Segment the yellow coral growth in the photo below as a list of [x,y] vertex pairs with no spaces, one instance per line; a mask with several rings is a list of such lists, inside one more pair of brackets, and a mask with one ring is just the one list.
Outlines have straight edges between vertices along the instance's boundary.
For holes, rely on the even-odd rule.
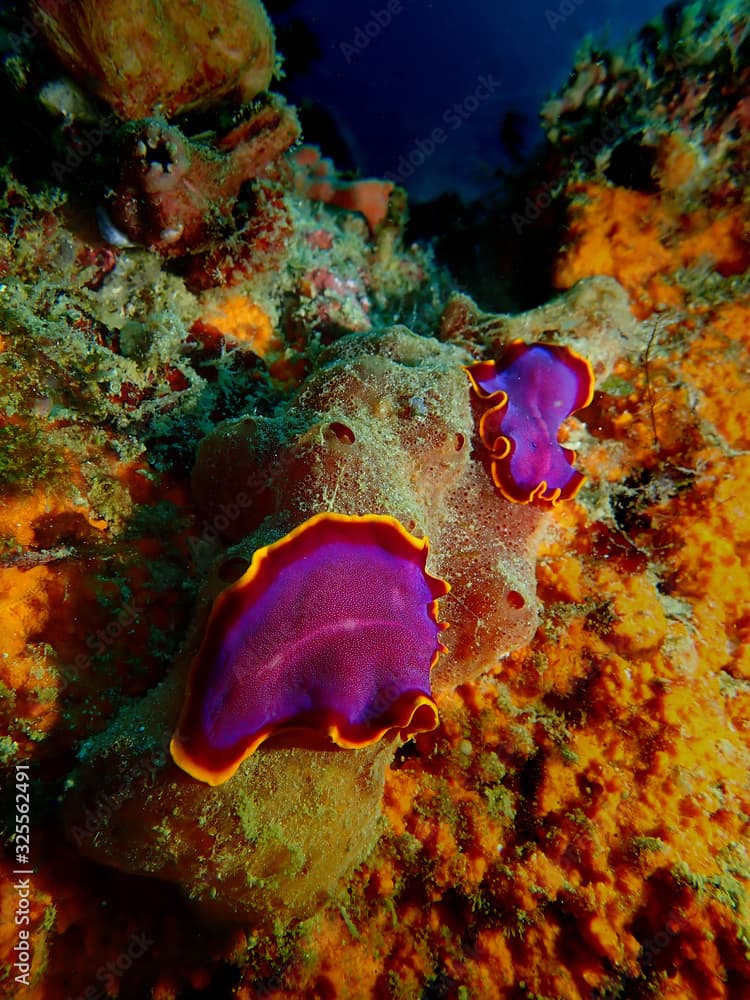
[[554,274],[555,286],[562,289],[570,287],[582,278],[594,275],[612,275],[631,293],[636,315],[644,316],[658,306],[677,305],[683,300],[679,287],[664,279],[676,265],[664,240],[665,216],[658,199],[642,193],[590,183],[576,187],[568,250],[557,262]]
[[53,573],[48,567],[38,566],[25,571],[13,568],[0,569],[0,657],[4,665],[2,680],[13,690],[20,690],[26,684],[33,662],[25,656],[29,639],[45,625],[49,615],[47,592]]
[[224,335],[229,336],[243,343],[261,357],[266,357],[269,353],[280,349],[281,345],[274,333],[272,322],[267,313],[255,302],[245,295],[237,294],[228,296],[215,302],[209,306],[203,317],[204,321],[220,330]]
[[[10,539],[18,546],[25,547],[35,543],[35,527],[43,518],[52,518],[66,515],[84,522],[96,530],[106,529],[106,521],[93,516],[89,508],[74,503],[72,499],[61,492],[51,492],[45,489],[37,489],[33,494],[16,497],[4,497],[0,499],[0,536]],[[69,474],[74,480],[81,474],[74,467]]]
[[590,182],[572,188],[573,201],[567,250],[557,261],[553,278],[557,288],[568,288],[583,278],[595,275],[614,276],[630,293],[634,314],[643,319],[656,309],[683,305],[686,296],[678,277],[680,269],[704,264],[725,275],[742,273],[750,262],[746,233],[748,221],[747,211],[744,207],[728,208],[719,214],[701,207],[687,215],[678,212],[668,198]]

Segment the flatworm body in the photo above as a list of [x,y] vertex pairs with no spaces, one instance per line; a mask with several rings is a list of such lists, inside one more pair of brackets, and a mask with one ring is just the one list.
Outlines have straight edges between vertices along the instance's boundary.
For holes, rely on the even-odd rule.
[[203,640],[192,663],[182,713],[169,748],[176,763],[193,776],[214,786],[223,782],[270,736],[282,736],[284,744],[318,749],[357,748],[371,744],[393,729],[403,737],[435,728],[438,718],[430,687],[430,671],[442,649],[438,634],[445,626],[437,621],[437,599],[447,593],[450,585],[425,571],[429,541],[412,537],[396,519],[379,515],[350,516],[325,512],[313,517],[278,541],[256,551],[246,573],[215,600]]
[[479,362],[465,368],[476,395],[490,405],[480,418],[479,435],[491,457],[491,471],[494,483],[508,500],[525,504],[537,500],[554,504],[575,496],[585,477],[571,466],[575,454],[558,443],[558,434],[562,422],[577,410],[589,405],[593,396],[594,379],[591,367],[587,361],[567,347],[543,344],[526,344],[519,341],[509,345],[498,362]]

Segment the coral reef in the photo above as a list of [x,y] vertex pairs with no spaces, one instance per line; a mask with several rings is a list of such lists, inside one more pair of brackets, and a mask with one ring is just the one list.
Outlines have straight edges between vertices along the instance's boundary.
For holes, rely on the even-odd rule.
[[[536,180],[507,211],[551,265],[531,269],[538,306],[515,314],[490,312],[458,293],[426,252],[402,244],[404,213],[396,190],[374,228],[359,208],[315,198],[287,153],[252,183],[252,208],[189,259],[104,243],[92,225],[93,208],[51,186],[29,189],[9,166],[0,171],[0,653],[3,879],[0,901],[1,996],[179,999],[193,996],[371,998],[601,998],[729,1000],[747,997],[750,978],[750,586],[750,293],[748,240],[747,21],[730,2],[674,6],[623,53],[584,49],[570,82],[545,109],[549,139]],[[243,577],[253,556],[313,516],[330,511],[394,516],[413,537],[430,536],[427,571],[452,583],[439,605],[446,647],[430,677],[440,725],[401,744],[392,735],[358,751],[259,747],[226,783],[211,788],[178,768],[168,754],[191,666],[216,595]],[[596,381],[593,401],[563,423],[559,440],[586,479],[572,500],[554,505],[510,503],[497,489],[478,425],[482,409],[461,366],[497,361],[516,340],[586,357]],[[13,789],[29,796],[30,848],[14,815]],[[15,982],[21,955],[28,955],[28,988]]]
[[392,182],[376,179],[343,180],[339,177],[331,160],[321,157],[320,152],[316,147],[306,146],[297,151],[291,158],[296,170],[295,183],[296,189],[310,199],[357,212],[363,215],[373,233],[387,217],[390,197],[395,187]]
[[[418,531],[430,537],[430,571],[451,583],[451,592],[440,607],[450,626],[442,640],[449,650],[433,670],[434,689],[463,682],[495,664],[502,653],[524,642],[535,628],[536,610],[533,588],[534,551],[544,512],[505,503],[497,496],[489,474],[471,446],[475,433],[468,381],[460,366],[470,358],[463,349],[414,335],[403,327],[341,338],[318,355],[315,368],[283,414],[268,418],[247,416],[221,425],[200,443],[192,479],[193,496],[204,516],[211,522],[232,502],[234,515],[222,532],[240,544],[230,552],[248,559],[269,532],[278,537],[311,515],[330,509],[351,514],[370,512],[394,516],[410,531]],[[240,495],[252,497],[252,502],[236,503]],[[215,489],[218,475],[223,477],[222,491]]]
[[83,764],[70,779],[65,814],[68,836],[85,856],[120,869],[179,883],[187,892],[202,920],[216,924],[243,924],[267,932],[312,915],[340,893],[340,879],[369,854],[378,838],[385,771],[395,749],[391,738],[356,752],[327,752],[293,749],[260,750],[245,761],[234,779],[212,788],[181,770],[171,760],[167,746],[184,691],[183,674],[155,690],[132,711],[126,709],[102,739],[88,748]]
[[[386,514],[431,539],[430,572],[450,580],[451,590],[441,602],[441,614],[451,625],[442,638],[446,653],[432,669],[432,686],[440,705],[440,693],[496,664],[499,657],[528,640],[535,628],[534,559],[543,513],[532,506],[510,505],[497,496],[483,464],[471,457],[472,419],[468,381],[460,366],[468,357],[462,349],[398,329],[340,339],[319,355],[316,367],[284,414],[271,419],[245,417],[225,424],[201,443],[192,488],[209,521],[227,511],[223,532],[242,540],[226,553],[209,585],[205,603],[223,582],[221,565],[259,560],[269,539],[286,552],[286,533],[308,517],[332,509],[345,514]],[[227,915],[264,923],[307,916],[317,906],[322,887],[333,892],[337,879],[371,850],[373,840],[364,836],[351,846],[352,830],[361,812],[363,830],[374,829],[379,791],[360,802],[346,783],[350,823],[328,830],[332,813],[312,813],[313,803],[330,801],[338,765],[346,775],[360,772],[347,753],[336,753],[321,772],[318,750],[300,750],[291,758],[263,749],[241,764],[227,790],[200,787],[175,775],[176,767],[164,761],[138,796],[142,836],[127,818],[134,805],[128,800],[99,823],[96,839],[82,844],[82,852],[123,869],[176,880],[200,903],[209,899]],[[162,686],[87,750],[83,771],[72,775],[66,822],[71,832],[82,825],[99,791],[99,774],[115,770],[121,783],[143,753],[143,743],[162,747],[177,719],[184,683],[184,662],[174,679]],[[247,850],[260,837],[256,826],[243,838],[237,834],[237,796],[252,798],[252,811],[269,816],[278,795],[298,797],[299,808],[310,816],[301,831],[297,810],[275,817],[274,838],[295,846],[286,863],[276,848],[271,892],[266,849]],[[214,785],[230,768],[177,743],[175,760]],[[392,740],[379,755],[366,757],[382,769],[396,750]],[[381,671],[382,660],[360,656],[357,670]],[[318,852],[324,825],[335,862]],[[373,635],[368,645],[384,647],[389,629]],[[307,777],[290,786],[285,767]],[[213,641],[233,641],[230,623]],[[326,729],[303,743],[326,743]],[[336,702],[331,694],[320,708],[329,713]],[[244,754],[237,753],[230,766],[233,772]],[[405,636],[398,642],[402,655],[408,644]],[[163,840],[152,837],[156,827],[164,832]],[[233,600],[231,587],[219,600]],[[374,601],[375,582],[365,592]],[[189,834],[200,830],[200,846]],[[299,782],[308,790],[299,801]],[[195,634],[204,633],[199,616]],[[218,470],[224,485],[216,489]]]
[[[86,0],[62,4],[54,0],[39,0],[30,6],[43,36],[64,69],[86,89],[79,92],[64,82],[49,81],[39,90],[39,101],[62,118],[62,131],[70,146],[84,150],[84,157],[68,154],[55,170],[59,181],[105,141],[113,147],[113,162],[119,163],[119,177],[109,177],[108,208],[99,207],[100,228],[113,246],[133,242],[170,257],[208,251],[245,226],[258,200],[243,201],[252,182],[268,174],[281,155],[299,139],[297,115],[278,97],[268,96],[256,106],[246,106],[269,87],[275,66],[273,30],[260,0],[237,0],[228,5],[212,4],[146,3],[134,13],[127,3],[110,4],[105,18]],[[192,137],[170,119],[230,101],[237,103],[228,129],[211,129]],[[98,116],[88,97],[92,94],[107,102],[115,114]],[[77,118],[97,120],[91,138],[81,131]]]
[[[599,143],[594,156],[604,153],[612,182],[631,189],[654,189],[656,183],[650,172],[658,158],[657,147],[664,138],[678,149],[683,169],[672,177],[676,189],[687,187],[721,201],[741,195],[744,186],[740,177],[748,154],[741,131],[747,115],[747,82],[750,69],[747,63],[748,23],[739,5],[721,0],[679,5],[643,28],[637,39],[622,52],[610,52],[592,39],[579,52],[568,84],[542,108],[542,118],[552,145],[570,157],[578,171],[592,159],[574,156],[595,138],[604,136],[606,125],[614,137]],[[615,146],[613,158],[607,148]]]

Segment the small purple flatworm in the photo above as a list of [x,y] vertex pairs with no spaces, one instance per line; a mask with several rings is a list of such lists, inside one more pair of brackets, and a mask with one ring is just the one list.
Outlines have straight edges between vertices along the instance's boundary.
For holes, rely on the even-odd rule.
[[247,572],[215,599],[201,645],[191,665],[182,713],[169,748],[176,763],[191,775],[214,786],[224,782],[268,737],[282,736],[276,742],[316,749],[357,748],[371,744],[393,729],[403,738],[435,728],[439,718],[431,695],[430,672],[443,648],[438,635],[445,625],[437,620],[437,600],[450,590],[448,583],[427,573],[428,540],[414,538],[395,518],[372,514],[356,516],[324,512],[313,517],[276,542],[256,551]]
[[529,345],[517,340],[506,348],[499,361],[478,362],[466,368],[476,395],[491,406],[480,416],[479,436],[490,453],[492,479],[503,495],[513,502],[528,503],[536,500],[554,504],[575,496],[585,477],[571,466],[575,454],[558,443],[558,434],[562,422],[577,410],[589,405],[593,396],[594,379],[590,363],[567,347],[539,343]]

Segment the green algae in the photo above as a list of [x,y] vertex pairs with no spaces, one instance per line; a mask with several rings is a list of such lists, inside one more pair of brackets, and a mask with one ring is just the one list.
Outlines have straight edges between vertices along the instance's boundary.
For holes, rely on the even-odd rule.
[[[7,766],[11,765],[16,761],[19,748],[18,744],[8,735],[0,736],[0,764]],[[0,699],[3,699],[3,694],[0,690]]]
[[634,858],[636,861],[643,855],[649,853],[658,853],[666,850],[666,844],[659,837],[643,836],[637,836],[632,838],[629,846]]
[[28,493],[33,491],[37,485],[61,473],[65,467],[64,458],[50,447],[41,433],[34,427],[24,427],[14,424],[0,425],[0,493]]
[[516,814],[515,802],[516,796],[502,785],[499,784],[495,786],[486,787],[482,791],[487,801],[487,815],[496,821],[509,824],[514,821]]
[[693,871],[686,862],[678,862],[672,869],[672,874],[678,884],[689,886],[696,893],[699,902],[711,897],[731,912],[734,917],[737,938],[750,957],[750,902],[745,885],[750,877],[750,870],[747,866],[743,846],[738,844],[725,849],[716,856],[721,871],[708,875],[701,875]]
[[[9,251],[14,261],[14,273],[0,285],[0,330],[6,342],[0,356],[0,389],[5,415],[30,418],[33,405],[42,405],[50,421],[67,421],[79,427],[77,450],[82,451],[85,440],[107,440],[119,457],[131,461],[148,451],[152,466],[191,465],[196,442],[223,417],[259,404],[259,397],[264,396],[269,409],[275,397],[270,378],[261,364],[248,364],[248,351],[235,350],[208,357],[190,337],[190,327],[198,312],[197,300],[178,277],[163,270],[160,260],[140,250],[121,254],[113,271],[94,289],[85,287],[88,269],[76,264],[70,235],[59,222],[47,248],[35,244],[33,236],[14,240]],[[17,225],[18,232],[39,233],[41,208],[37,199],[19,185],[19,195],[26,204],[26,228]],[[40,272],[38,257],[45,254],[47,266]],[[36,268],[25,262],[29,256],[38,262]],[[0,215],[7,211],[0,196]]]
[[629,381],[615,374],[611,374],[596,388],[600,391],[618,397],[627,397],[636,391],[635,386]]

